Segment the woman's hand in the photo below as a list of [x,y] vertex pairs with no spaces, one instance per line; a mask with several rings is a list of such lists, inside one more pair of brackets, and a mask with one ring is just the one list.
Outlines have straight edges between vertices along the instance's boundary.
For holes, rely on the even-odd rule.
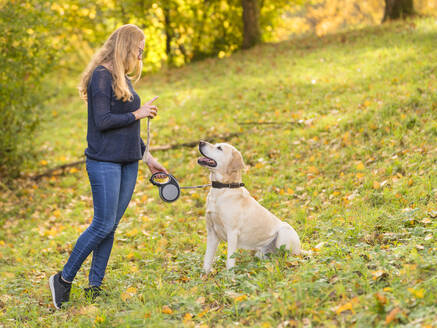
[[155,158],[154,159],[150,153],[149,153],[147,158],[147,162],[146,163],[150,170],[152,174],[159,172],[164,172],[168,174],[168,172]]
[[156,96],[138,109],[137,111],[132,112],[134,115],[136,120],[142,119],[146,117],[149,117],[153,119],[157,114],[158,109],[157,106],[151,104],[159,97],[157,96]]

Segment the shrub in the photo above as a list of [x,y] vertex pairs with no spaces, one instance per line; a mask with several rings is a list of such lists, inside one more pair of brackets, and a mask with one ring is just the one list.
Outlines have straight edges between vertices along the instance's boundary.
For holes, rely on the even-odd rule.
[[44,100],[48,98],[47,90],[44,90],[43,78],[54,66],[57,55],[62,48],[62,39],[56,36],[58,21],[51,9],[51,2],[42,0],[30,0],[26,1],[8,1],[0,9],[0,28],[2,32],[0,36],[0,117],[1,132],[0,137],[0,176],[2,180],[9,181],[19,175],[24,161],[32,156],[32,133],[37,126],[42,112]]

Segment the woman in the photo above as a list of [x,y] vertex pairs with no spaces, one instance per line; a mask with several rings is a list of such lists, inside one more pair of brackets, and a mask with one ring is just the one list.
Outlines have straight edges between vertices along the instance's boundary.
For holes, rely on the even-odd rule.
[[[101,285],[112,247],[116,228],[129,203],[135,186],[138,169],[138,162],[144,154],[145,146],[140,136],[140,120],[147,117],[154,118],[157,114],[157,107],[151,104],[157,97],[140,107],[140,98],[133,88],[130,79],[127,75],[136,71],[136,82],[140,78],[142,67],[142,55],[145,44],[145,35],[136,25],[127,24],[114,31],[104,45],[95,55],[84,72],[79,88],[81,97],[88,102],[88,122],[86,158],[86,166],[92,190],[94,209],[94,215],[92,223],[80,236],[63,270],[50,277],[49,282],[54,305],[59,309],[63,303],[68,301],[72,282],[82,264],[91,252],[93,252],[92,262],[89,274],[89,287],[84,292],[93,299],[101,293]],[[150,154],[146,154],[147,164],[151,172],[168,172]]]

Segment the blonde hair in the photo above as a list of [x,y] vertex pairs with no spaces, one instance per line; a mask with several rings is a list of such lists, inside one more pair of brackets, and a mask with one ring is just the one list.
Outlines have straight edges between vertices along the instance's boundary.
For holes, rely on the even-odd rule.
[[133,79],[125,74],[137,71],[133,78],[135,82],[140,79],[142,70],[142,61],[138,59],[139,53],[138,45],[140,41],[144,40],[144,34],[142,30],[135,25],[131,24],[127,24],[120,27],[111,34],[104,44],[95,54],[82,74],[81,80],[79,86],[79,93],[82,99],[87,100],[87,88],[92,75],[95,68],[103,63],[112,62],[112,73],[113,82],[112,86],[116,97],[119,100],[127,101],[132,99],[132,95],[127,83],[126,78]]

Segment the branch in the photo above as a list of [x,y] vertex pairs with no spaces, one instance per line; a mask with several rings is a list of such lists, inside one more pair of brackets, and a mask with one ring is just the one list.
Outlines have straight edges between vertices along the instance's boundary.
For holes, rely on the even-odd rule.
[[[43,177],[51,176],[56,175],[62,175],[65,173],[65,169],[79,166],[85,163],[86,159],[84,159],[70,163],[64,164],[47,170],[39,174],[29,177],[33,180],[39,180]],[[199,140],[194,141],[186,142],[185,143],[171,144],[153,147],[150,148],[150,151],[161,151],[181,148],[186,147],[194,147],[199,144]],[[242,134],[238,132],[232,132],[234,133],[229,133],[207,137],[206,140],[213,141],[219,139],[225,141],[229,140],[236,136]],[[59,173],[55,174],[56,171],[62,171]]]
[[247,122],[236,122],[240,125],[288,125],[286,124],[293,125],[299,125],[304,124],[304,122],[296,121],[275,122],[263,121],[265,122],[249,121]]

